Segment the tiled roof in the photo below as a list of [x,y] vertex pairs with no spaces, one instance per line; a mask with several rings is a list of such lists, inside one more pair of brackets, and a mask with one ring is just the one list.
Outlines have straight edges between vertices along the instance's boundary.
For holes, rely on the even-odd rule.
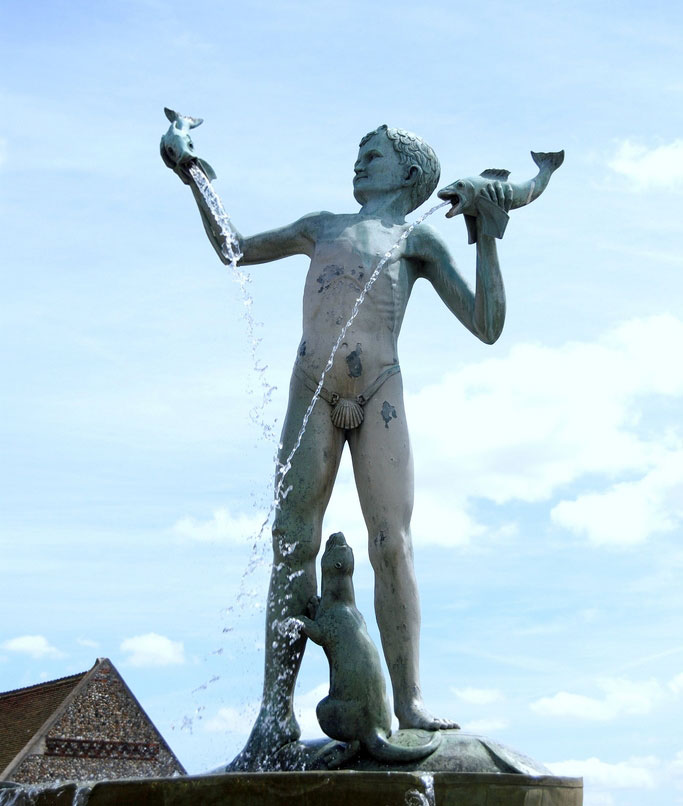
[[83,672],[78,674],[16,690],[0,693],[0,774],[10,763],[45,722],[65,700],[87,673]]

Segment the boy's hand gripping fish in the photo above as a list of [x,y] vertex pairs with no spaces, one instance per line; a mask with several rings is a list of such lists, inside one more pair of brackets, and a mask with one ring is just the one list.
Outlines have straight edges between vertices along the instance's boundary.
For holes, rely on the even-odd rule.
[[[476,243],[476,217],[481,218],[481,231],[490,237],[502,238],[509,218],[507,210],[524,206],[535,200],[545,189],[553,172],[564,162],[564,151],[545,153],[531,151],[531,155],[539,170],[536,176],[524,183],[518,184],[508,182],[509,171],[498,169],[488,169],[478,176],[459,180],[437,192],[438,197],[453,204],[446,217],[463,214],[467,225],[469,243]],[[490,184],[499,185],[505,202],[501,205],[494,202],[483,192]]]

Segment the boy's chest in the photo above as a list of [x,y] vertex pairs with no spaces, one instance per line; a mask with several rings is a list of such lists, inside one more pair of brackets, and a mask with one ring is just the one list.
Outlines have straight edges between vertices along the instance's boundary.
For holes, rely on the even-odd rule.
[[[381,262],[382,266],[375,283],[377,294],[381,287],[410,284],[410,264],[404,258],[404,244],[396,245],[400,238],[402,228],[397,227],[391,230],[379,226],[374,222],[374,226],[367,223],[356,224],[336,232],[326,233],[317,242],[312,256],[308,282],[318,292],[322,294],[339,285],[363,289]],[[383,261],[388,252],[390,257]]]
[[383,255],[391,250],[394,258],[399,258],[403,250],[401,236],[405,228],[397,225],[388,228],[375,219],[358,220],[355,216],[349,220],[341,216],[329,223],[319,235],[316,246],[316,251],[327,253],[337,252],[341,255],[351,253],[361,257],[366,264],[376,264]]

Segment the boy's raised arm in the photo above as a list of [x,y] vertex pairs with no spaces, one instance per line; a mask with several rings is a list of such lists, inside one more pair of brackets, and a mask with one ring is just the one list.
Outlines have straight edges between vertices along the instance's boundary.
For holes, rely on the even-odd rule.
[[[239,264],[246,265],[267,262],[297,254],[305,254],[311,256],[316,238],[317,226],[322,213],[311,213],[288,225],[251,236],[244,236],[232,227],[233,232],[237,236],[243,256]],[[207,236],[221,261],[227,265],[229,262],[222,250],[223,238],[206,201],[185,166],[176,166],[175,171],[184,183],[190,186],[201,217]]]
[[414,256],[419,262],[419,275],[428,279],[451,312],[475,335],[483,342],[492,345],[499,337],[503,328],[506,309],[505,292],[494,238],[484,235],[478,226],[476,246],[476,285],[474,294],[460,274],[446,244],[432,228],[424,227],[415,231],[416,239]]
[[245,265],[267,262],[297,254],[304,254],[311,257],[315,245],[320,218],[324,213],[311,213],[288,225],[272,230],[246,237],[237,233],[243,254],[240,264]]

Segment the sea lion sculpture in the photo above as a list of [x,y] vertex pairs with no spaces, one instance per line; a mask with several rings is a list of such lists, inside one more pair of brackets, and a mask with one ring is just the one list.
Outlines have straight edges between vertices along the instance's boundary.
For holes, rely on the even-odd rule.
[[430,755],[441,743],[441,734],[437,731],[425,745],[408,747],[394,744],[387,740],[391,732],[391,714],[378,652],[368,633],[364,619],[356,607],[352,576],[354,568],[353,552],[342,532],[329,536],[321,563],[322,575],[321,598],[314,597],[309,604],[310,617],[303,616],[293,620],[311,640],[323,647],[330,666],[330,693],[317,705],[316,714],[322,730],[333,739],[348,743],[348,747],[330,767],[343,763],[363,749],[377,761],[391,763],[417,761]]
[[465,218],[470,243],[476,243],[476,216],[482,219],[482,232],[490,237],[502,238],[509,219],[506,211],[479,192],[493,181],[501,184],[504,197],[510,202],[506,209],[515,209],[526,205],[538,198],[545,189],[553,172],[562,165],[564,158],[564,150],[557,152],[530,152],[533,160],[539,168],[538,174],[527,182],[516,184],[508,181],[509,171],[501,169],[487,169],[478,176],[459,180],[440,190],[437,195],[441,199],[452,202],[452,206],[445,216],[449,218],[462,213]]

